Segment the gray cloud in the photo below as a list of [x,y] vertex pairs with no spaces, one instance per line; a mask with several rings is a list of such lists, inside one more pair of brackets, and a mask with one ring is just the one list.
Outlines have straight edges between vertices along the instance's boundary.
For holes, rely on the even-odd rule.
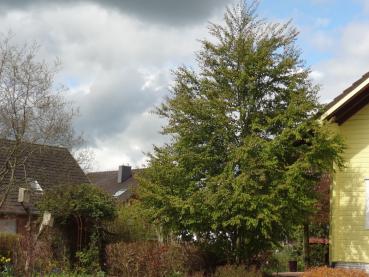
[[[201,46],[197,39],[207,37],[206,23],[184,27],[180,26],[167,28],[157,24],[147,24],[129,15],[101,8],[99,5],[81,2],[77,5],[61,5],[56,9],[49,5],[36,5],[0,12],[0,33],[6,33],[10,28],[15,35],[13,42],[18,43],[37,41],[40,45],[40,57],[51,62],[56,56],[61,58],[63,66],[61,71],[56,77],[57,82],[67,85],[70,89],[66,97],[80,107],[81,116],[76,122],[76,130],[82,132],[96,156],[95,170],[115,169],[119,164],[128,163],[139,167],[146,159],[143,153],[151,151],[153,144],[160,144],[168,139],[159,134],[160,127],[165,122],[151,113],[155,105],[159,104],[168,92],[167,87],[171,79],[170,71],[181,64],[194,64],[194,53]],[[218,20],[218,17],[212,17],[211,21]]]
[[[98,79],[91,85],[89,93],[85,94],[81,92],[72,95],[71,99],[79,105],[82,116],[77,120],[76,124],[77,130],[83,130],[90,138],[91,143],[96,144],[96,140],[103,140],[124,132],[125,132],[135,118],[144,112],[149,109],[153,109],[153,106],[157,99],[162,99],[162,96],[166,94],[166,87],[156,87],[148,84],[145,86],[148,81],[146,76],[142,73],[133,68],[114,72],[106,72],[101,74]],[[135,134],[126,134],[130,136]]]
[[87,3],[93,3],[106,8],[118,10],[125,14],[137,17],[142,21],[151,22],[174,25],[192,25],[197,23],[206,21],[213,13],[222,8],[234,0],[148,0],[55,0],[51,1],[47,0],[19,0],[15,1],[11,0],[2,0],[0,6],[3,11],[9,9],[25,9],[28,7],[35,7],[48,5],[51,6],[72,5]]

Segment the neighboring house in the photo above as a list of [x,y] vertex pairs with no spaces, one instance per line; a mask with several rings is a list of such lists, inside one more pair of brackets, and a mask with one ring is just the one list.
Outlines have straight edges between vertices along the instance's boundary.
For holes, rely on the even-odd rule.
[[[31,193],[31,200],[28,206],[32,215],[39,215],[34,206],[35,199],[43,194],[47,190],[60,185],[78,185],[84,183],[90,183],[88,179],[78,164],[70,153],[66,148],[32,144],[28,144],[23,150],[26,156],[28,156],[24,165],[19,165],[15,171],[15,181],[14,186],[12,186],[4,203],[0,210],[0,232],[20,233],[24,233],[26,223],[28,216],[23,206],[18,201],[18,192],[20,187],[29,189]],[[0,171],[4,167],[10,149],[12,149],[14,142],[6,140],[0,140]],[[7,175],[0,184],[0,198],[3,198],[9,179]]]
[[91,182],[96,185],[115,198],[120,201],[124,202],[130,199],[133,195],[133,191],[137,188],[138,184],[134,177],[137,170],[132,170],[130,166],[125,166],[123,165],[118,167],[118,171],[112,171],[92,172],[87,174],[87,175]]
[[333,176],[333,180],[331,188],[331,207],[330,230],[330,261],[334,266],[341,267],[353,267],[362,268],[369,271],[369,104],[369,72],[329,103],[326,111],[321,118],[330,121],[334,130],[342,136],[347,147],[344,153],[344,157],[346,164],[345,168],[336,172]]

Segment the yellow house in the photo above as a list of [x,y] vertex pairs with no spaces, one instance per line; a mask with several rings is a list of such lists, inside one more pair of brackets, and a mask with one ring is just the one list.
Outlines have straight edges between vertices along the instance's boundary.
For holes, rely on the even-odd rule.
[[333,266],[342,267],[346,267],[361,268],[369,271],[369,73],[364,75],[330,103],[329,102],[327,110],[322,116],[324,120],[329,120],[334,128],[344,139],[346,146],[344,157],[346,164],[345,168],[337,171],[333,177],[331,188],[330,251],[330,260]]

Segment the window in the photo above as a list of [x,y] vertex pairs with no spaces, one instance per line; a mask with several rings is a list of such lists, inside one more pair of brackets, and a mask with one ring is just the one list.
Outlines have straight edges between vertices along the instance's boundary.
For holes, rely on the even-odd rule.
[[0,219],[0,232],[8,233],[12,233],[15,234],[16,232],[16,219]]

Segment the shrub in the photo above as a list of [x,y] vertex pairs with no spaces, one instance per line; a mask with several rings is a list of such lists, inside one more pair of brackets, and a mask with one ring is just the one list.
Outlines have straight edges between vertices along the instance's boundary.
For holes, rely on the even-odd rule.
[[107,258],[107,265],[109,274],[119,276],[125,276],[129,277],[134,276],[162,277],[163,276],[180,276],[193,270],[200,270],[203,264],[202,256],[196,248],[192,245],[176,244],[175,245],[161,244],[157,242],[151,242],[147,241],[143,242],[124,243],[122,242],[108,245],[106,250]]
[[[98,187],[88,184],[83,184],[76,186],[66,185],[57,187],[46,192],[37,204],[39,211],[52,211],[56,227],[62,231],[69,249],[69,261],[72,267],[78,267],[77,262],[91,265],[89,257],[92,253],[84,253],[90,248],[92,243],[96,243],[99,254],[103,253],[105,240],[104,236],[105,232],[104,223],[115,219],[116,215],[116,204],[113,198]],[[98,260],[99,263],[103,264],[102,258]],[[75,256],[78,252],[79,257]]]
[[76,268],[78,272],[85,273],[93,273],[101,271],[101,268],[99,263],[100,259],[99,253],[99,248],[96,244],[96,240],[89,244],[91,245],[83,251],[79,251],[76,253],[76,257],[78,261],[78,267]]
[[363,271],[350,269],[343,269],[323,267],[319,267],[311,269],[303,274],[303,277],[369,277],[369,274]]
[[[51,272],[55,268],[59,266],[53,258],[53,251],[50,242],[46,240],[40,240],[36,243],[31,237],[31,239],[27,236],[20,236],[17,242],[15,249],[14,259],[13,264],[15,272],[21,277],[24,273],[24,268],[27,255],[31,254],[30,265],[30,272],[36,272],[42,274],[47,274]],[[27,253],[30,244],[34,244],[32,251],[32,253]]]
[[152,240],[157,238],[156,229],[154,225],[150,223],[150,221],[143,208],[139,200],[132,199],[129,205],[125,204],[119,204],[118,209],[117,217],[114,221],[107,225],[109,232],[113,234],[116,241],[132,242],[136,241],[145,240]]
[[[34,276],[55,276],[50,274],[58,272],[63,272],[70,267],[67,258],[68,254],[62,246],[63,242],[55,241],[55,238],[60,239],[60,233],[53,229],[48,229],[43,234],[36,242],[34,236],[26,236],[4,233],[0,233],[0,276],[25,276],[25,262],[29,254],[31,258],[29,261],[30,271],[33,272]],[[29,253],[30,247],[32,248],[31,253]],[[73,277],[78,275],[69,275]]]
[[225,265],[225,266],[218,267],[215,272],[214,277],[231,277],[229,276],[236,277],[261,277],[263,276],[261,272],[256,270],[257,269],[248,269],[244,266],[229,265]]
[[11,258],[14,256],[14,251],[15,251],[18,239],[18,236],[14,234],[6,233],[0,233],[0,256]]

